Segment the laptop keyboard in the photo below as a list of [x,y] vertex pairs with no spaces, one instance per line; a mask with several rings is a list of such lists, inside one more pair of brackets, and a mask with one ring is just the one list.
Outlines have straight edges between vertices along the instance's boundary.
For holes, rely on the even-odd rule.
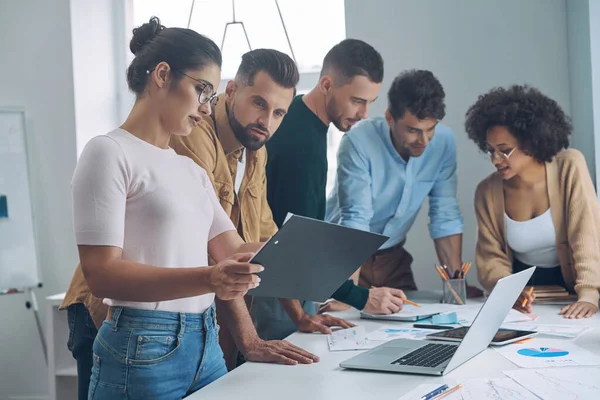
[[391,363],[392,364],[423,367],[435,367],[452,358],[458,346],[443,344],[428,344],[410,353],[405,355]]

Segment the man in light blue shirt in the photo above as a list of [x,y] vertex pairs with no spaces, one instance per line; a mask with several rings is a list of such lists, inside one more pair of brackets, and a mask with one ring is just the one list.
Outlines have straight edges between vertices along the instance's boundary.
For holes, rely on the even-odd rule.
[[377,253],[361,267],[359,282],[363,287],[384,286],[407,290],[417,290],[411,269],[412,258],[403,245],[425,199],[429,197],[430,236],[434,241],[439,261],[453,272],[462,266],[461,256],[463,221],[456,197],[456,171],[457,163],[455,138],[452,130],[438,122],[445,116],[444,91],[439,81],[428,71],[412,70],[401,73],[394,81],[388,93],[388,108],[383,117],[362,121],[343,137],[338,152],[338,163],[335,187],[327,202],[326,220],[350,227],[383,234],[390,237]]

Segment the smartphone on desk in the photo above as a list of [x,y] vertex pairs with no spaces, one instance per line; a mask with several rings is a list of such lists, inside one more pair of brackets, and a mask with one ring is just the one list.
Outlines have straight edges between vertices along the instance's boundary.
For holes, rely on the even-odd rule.
[[[514,342],[533,337],[537,335],[537,331],[532,331],[508,329],[499,329],[489,345],[498,346],[505,345]],[[462,341],[468,331],[469,327],[461,327],[458,328],[447,330],[440,332],[427,335],[425,339],[434,340],[451,341],[458,342]]]

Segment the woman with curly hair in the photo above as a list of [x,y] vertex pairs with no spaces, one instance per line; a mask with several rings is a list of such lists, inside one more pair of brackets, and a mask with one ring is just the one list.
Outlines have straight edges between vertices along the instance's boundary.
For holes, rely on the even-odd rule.
[[[588,318],[598,311],[600,280],[600,210],[592,181],[583,156],[578,150],[568,149],[572,126],[569,119],[557,103],[532,87],[515,85],[508,88],[495,88],[480,97],[466,113],[465,131],[481,150],[488,153],[497,171],[480,182],[475,192],[475,208],[478,225],[478,237],[475,257],[480,282],[489,291],[499,279],[533,266],[537,267],[529,285],[559,285],[577,293],[578,301],[563,308],[560,313],[567,318]],[[535,299],[526,288],[514,306],[521,311],[531,312],[531,303]]]

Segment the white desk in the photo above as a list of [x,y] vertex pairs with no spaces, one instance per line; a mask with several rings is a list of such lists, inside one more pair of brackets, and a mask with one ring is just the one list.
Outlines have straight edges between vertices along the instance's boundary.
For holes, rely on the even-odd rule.
[[60,311],[58,308],[64,299],[65,293],[58,294],[46,297],[46,339],[48,351],[48,376],[50,400],[66,400],[77,399],[77,372],[76,363],[67,347],[67,343],[69,336],[69,329],[67,319],[67,311]]
[[[254,399],[265,400],[326,399],[361,400],[370,399],[395,400],[422,383],[436,383],[448,379],[458,380],[466,378],[496,378],[505,377],[501,371],[519,368],[494,351],[489,348],[444,377],[434,377],[388,373],[345,370],[339,367],[340,362],[359,353],[359,351],[329,352],[325,335],[294,333],[287,340],[319,356],[321,361],[312,365],[287,366],[256,363],[247,363],[189,397],[190,400],[213,399]],[[577,345],[600,355],[600,314],[596,314],[592,318],[580,320],[566,320],[558,315],[559,306],[534,306],[534,313],[541,315],[535,323],[550,324],[563,324],[567,323],[592,326],[593,330],[588,330],[575,341]],[[390,324],[409,325],[409,324],[384,321],[361,320],[356,309],[334,314],[365,326],[368,332]]]

